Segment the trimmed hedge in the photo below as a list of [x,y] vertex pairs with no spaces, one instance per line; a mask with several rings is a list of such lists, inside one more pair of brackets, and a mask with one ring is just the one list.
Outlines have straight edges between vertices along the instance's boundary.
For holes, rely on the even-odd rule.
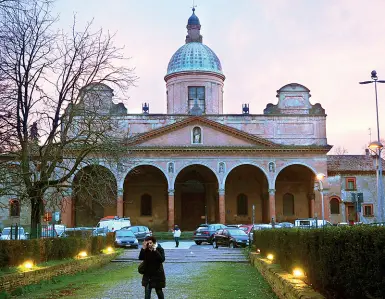
[[358,226],[356,227],[337,227],[321,229],[279,229],[254,231],[254,245],[259,249],[263,255],[270,253],[274,254],[276,263],[289,272],[295,267],[302,267],[306,274],[306,280],[315,289],[330,299],[357,298],[385,298],[385,227]]
[[113,246],[114,242],[114,234],[109,234],[105,237],[73,238],[47,238],[41,239],[0,241],[0,268],[5,268],[19,265],[26,260],[31,259],[36,263],[40,263],[55,260],[59,260],[69,258],[74,258],[80,251],[85,250],[92,255],[100,254],[101,250],[108,246]]

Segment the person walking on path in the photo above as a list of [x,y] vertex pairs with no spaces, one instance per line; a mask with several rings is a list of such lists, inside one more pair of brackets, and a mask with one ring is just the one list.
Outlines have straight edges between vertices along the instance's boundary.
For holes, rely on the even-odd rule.
[[145,299],[150,299],[152,289],[155,288],[157,295],[159,299],[164,299],[163,288],[165,288],[166,282],[165,271],[164,273],[163,263],[165,259],[164,249],[158,244],[153,236],[145,237],[139,256],[139,260],[144,260],[144,272],[142,280],[142,286],[145,287]]
[[178,248],[179,244],[179,240],[181,235],[181,231],[179,227],[177,226],[179,225],[175,225],[173,232],[173,234],[176,245],[175,247]]

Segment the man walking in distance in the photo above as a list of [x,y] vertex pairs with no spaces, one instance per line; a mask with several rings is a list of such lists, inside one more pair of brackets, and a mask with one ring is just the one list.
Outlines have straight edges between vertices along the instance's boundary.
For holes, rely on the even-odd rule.
[[175,247],[178,248],[179,244],[179,240],[181,235],[181,231],[179,227],[177,226],[179,225],[175,225],[173,232],[173,235],[176,245]]

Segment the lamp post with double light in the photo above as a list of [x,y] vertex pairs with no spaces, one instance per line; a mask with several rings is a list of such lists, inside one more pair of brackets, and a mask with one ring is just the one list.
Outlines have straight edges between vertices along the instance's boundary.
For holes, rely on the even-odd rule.
[[321,196],[321,202],[322,208],[321,206],[322,220],[322,226],[326,225],[325,224],[324,206],[324,197],[323,190],[324,192],[323,185],[323,179],[325,178],[325,174],[321,173],[318,173],[316,176],[318,183],[318,191],[320,192]]
[[382,223],[383,219],[383,208],[382,183],[382,170],[381,153],[383,146],[380,141],[379,119],[378,108],[377,84],[378,83],[385,83],[385,80],[378,80],[377,73],[374,69],[371,73],[371,79],[373,80],[360,82],[358,83],[363,84],[369,84],[374,83],[375,89],[376,110],[377,130],[377,141],[370,143],[369,147],[374,153],[375,151],[376,159],[377,194],[378,217],[377,221]]

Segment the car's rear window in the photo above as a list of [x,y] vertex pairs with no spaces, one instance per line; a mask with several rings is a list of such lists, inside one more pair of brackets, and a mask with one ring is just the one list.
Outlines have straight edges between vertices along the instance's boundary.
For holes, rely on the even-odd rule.
[[208,230],[208,227],[204,226],[206,227],[199,227],[198,226],[197,231],[205,230]]
[[235,236],[243,236],[247,234],[242,230],[236,229],[232,230],[234,229],[230,230],[228,230],[230,234],[230,235]]
[[123,230],[119,230],[117,231],[116,232],[116,236],[121,237],[133,237],[135,236],[133,232],[131,230],[127,230],[121,231]]

